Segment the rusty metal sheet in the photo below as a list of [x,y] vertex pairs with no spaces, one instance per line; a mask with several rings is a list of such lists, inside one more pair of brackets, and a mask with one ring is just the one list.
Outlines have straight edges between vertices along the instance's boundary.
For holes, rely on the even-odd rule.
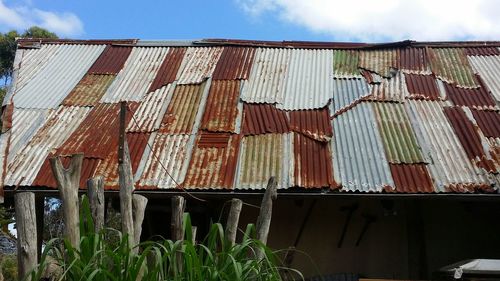
[[323,188],[321,187],[335,188],[339,187],[333,178],[332,161],[332,153],[330,152],[329,143],[319,142],[301,134],[293,133],[294,137],[293,143],[294,151],[294,175],[290,181],[290,186],[297,186],[307,188]]
[[461,88],[476,88],[480,86],[475,78],[473,70],[467,59],[467,57],[464,50],[459,48],[429,48],[428,52],[431,68],[434,74],[439,78],[448,83],[455,84]]
[[255,52],[256,48],[234,47],[225,47],[214,71],[213,76],[213,80],[234,80],[241,79],[246,80],[249,76],[250,70],[253,64]]
[[398,71],[392,78],[381,78],[381,83],[373,83],[371,87],[371,94],[365,99],[369,100],[384,101],[403,102],[408,95],[409,95],[405,81],[405,77],[402,72]]
[[395,189],[394,191],[400,193],[430,193],[434,192],[433,182],[429,174],[425,164],[390,164],[390,168],[393,179],[394,179]]
[[335,116],[353,107],[368,96],[371,91],[371,86],[367,84],[364,79],[334,79],[333,98],[333,112]]
[[164,116],[173,94],[175,87],[175,83],[173,84],[168,84],[156,90],[156,91],[147,93],[135,112],[126,129],[127,132],[150,132],[157,131],[160,127],[163,115]]
[[239,97],[241,85],[239,80],[213,80],[211,84],[203,117],[201,123],[201,129],[216,132],[230,132],[237,133],[237,118],[241,118],[242,105],[239,101]]
[[174,90],[172,97],[161,123],[159,133],[178,134],[191,134],[193,130],[197,114],[200,109],[204,88],[210,85],[196,84],[198,85],[177,85]]
[[472,109],[472,113],[474,118],[482,132],[486,137],[490,138],[500,138],[500,112],[496,111],[488,111]]
[[410,47],[408,48],[404,48],[398,49],[399,55],[398,68],[402,70],[402,71],[406,73],[419,74],[431,74],[430,67],[428,61],[427,53],[425,48],[416,48]]
[[466,55],[471,56],[491,56],[500,55],[500,51],[498,48],[494,47],[468,47],[470,48],[465,48],[465,51]]
[[243,111],[242,134],[247,135],[254,135],[270,133],[285,133],[290,131],[290,126],[288,118],[285,111],[276,109],[275,106],[267,104],[249,104],[245,103],[243,106]]
[[460,106],[466,106],[475,108],[480,109],[488,109],[492,110],[497,109],[496,103],[488,90],[484,84],[479,79],[481,87],[477,88],[460,88],[455,85],[451,85],[445,82],[439,81],[447,96],[455,105]]
[[293,176],[290,165],[293,157],[292,138],[290,133],[285,134],[269,134],[243,137],[241,141],[241,146],[238,161],[238,170],[236,183],[233,189],[252,189],[265,190],[269,179],[272,176],[276,177],[278,188],[285,189],[289,187],[289,179]]
[[419,145],[409,119],[404,108],[403,104],[391,103],[373,103],[378,126],[384,146],[387,158],[390,163],[400,164],[404,163],[408,164],[413,163],[421,163],[425,162]]
[[322,109],[309,110],[289,111],[290,123],[290,128],[294,131],[300,133],[317,141],[324,142],[329,142],[332,136],[333,136],[333,132],[331,124],[329,111],[327,107]]
[[63,101],[62,104],[69,106],[92,106],[96,105],[105,93],[113,81],[116,75],[110,74],[103,75],[99,74],[86,74],[83,78]]
[[191,47],[187,49],[185,54],[180,68],[177,74],[176,78],[178,85],[193,84],[197,84],[201,83],[208,78],[211,77],[213,72],[222,53],[223,49],[222,47]]
[[118,74],[123,67],[129,56],[132,51],[132,47],[118,46],[111,45],[107,45],[104,50],[88,71],[88,74]]
[[[197,142],[194,148],[186,177],[184,183],[184,187],[196,189],[231,189],[233,185],[237,161],[237,157],[239,153],[239,145],[241,136],[232,134],[225,145],[221,145],[221,135],[226,135],[226,133],[219,133],[204,135],[202,132],[197,138]],[[203,141],[203,145],[200,146],[200,141]],[[213,143],[213,145],[207,145],[207,143]]]
[[398,53],[396,49],[387,49],[381,50],[360,51],[359,67],[376,73],[384,77],[389,78],[393,76],[393,71],[398,68]]
[[415,99],[434,100],[438,100],[442,99],[440,93],[436,79],[433,75],[406,74],[405,75],[405,80],[406,84],[409,94],[409,98]]
[[[53,155],[47,156],[40,169],[35,179],[32,184],[32,186],[46,187],[51,188],[57,188],[57,184],[55,178],[53,174],[49,160]],[[84,158],[82,162],[81,177],[80,175],[79,188],[81,189],[85,189],[87,180],[93,176],[96,169],[101,160],[94,158]],[[64,167],[68,167],[70,163],[70,157],[61,157],[61,161]]]
[[362,78],[360,71],[358,67],[359,63],[359,52],[354,50],[333,50],[333,60],[334,78]]
[[1,119],[1,133],[4,133],[12,128],[13,121],[14,105],[12,104],[7,104],[3,109],[1,113],[2,114]]
[[484,79],[484,82],[495,98],[497,102],[500,102],[500,55],[498,56],[469,56],[468,59],[476,73],[478,73],[481,78]]
[[175,80],[185,53],[187,48],[170,48],[170,49],[162,63],[148,91],[149,92],[153,92],[166,85],[174,82]]

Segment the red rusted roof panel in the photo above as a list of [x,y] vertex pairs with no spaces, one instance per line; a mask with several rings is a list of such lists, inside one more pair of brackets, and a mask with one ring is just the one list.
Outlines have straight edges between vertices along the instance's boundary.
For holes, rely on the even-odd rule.
[[168,52],[149,89],[149,92],[152,92],[166,85],[175,81],[178,71],[180,67],[186,51],[186,48],[170,48],[169,52]]
[[229,80],[244,79],[248,79],[249,73],[254,60],[255,48],[233,47],[226,47],[223,52],[218,62],[213,74],[213,80]]
[[178,134],[190,134],[192,130],[197,112],[198,112],[203,91],[203,84],[198,84],[196,85],[177,85],[174,91],[172,98],[165,114],[163,117],[159,132],[161,133]]
[[[53,188],[57,188],[57,184],[54,176],[52,172],[51,166],[49,160],[54,155],[49,155],[45,160],[34,181],[32,185],[35,186],[40,186]],[[81,175],[79,185],[80,189],[85,189],[87,180],[88,179],[94,176],[96,168],[101,160],[94,158],[87,158],[86,156],[83,160],[82,165]],[[70,156],[66,157],[61,157],[61,161],[64,167],[68,167],[70,163]]]
[[198,136],[198,140],[193,151],[187,174],[183,185],[188,188],[228,189],[232,188],[235,172],[237,162],[237,158],[239,149],[240,135],[231,135],[226,146],[207,146],[206,143],[220,144],[222,139],[226,138],[226,133],[217,133],[215,134],[202,134]]
[[440,95],[436,80],[436,78],[432,75],[407,74],[405,74],[405,79],[408,91],[410,95],[410,98],[418,99],[431,100],[440,100]]
[[292,130],[303,134],[313,139],[324,142],[328,142],[331,138],[333,134],[328,108],[322,108],[324,109],[291,111],[289,114],[290,118],[290,126]]
[[12,104],[7,104],[5,108],[2,113],[2,133],[12,128],[13,115],[14,109],[14,105]]
[[426,71],[429,67],[426,52],[424,48],[413,48],[405,48],[399,49],[399,69],[411,70],[416,71]]
[[425,164],[389,164],[392,176],[394,180],[395,188],[396,188],[395,192],[404,193],[430,193],[435,191],[433,185],[433,183]]
[[231,137],[231,133],[218,133],[212,132],[200,131],[199,136],[198,143],[198,147],[217,147],[224,148],[228,146],[229,141]]
[[290,131],[290,127],[288,119],[285,111],[279,110],[273,105],[267,104],[250,104],[244,103],[243,116],[242,133],[245,135],[255,135],[269,133],[285,133]]
[[132,47],[125,47],[108,45],[106,48],[95,62],[88,71],[89,74],[116,74],[122,69],[132,50]]
[[498,48],[494,47],[473,47],[469,48],[466,48],[465,51],[466,55],[473,56],[485,56],[500,55],[500,51]]
[[481,86],[478,88],[473,88],[469,89],[458,87],[454,85],[443,82],[444,88],[448,97],[455,105],[460,106],[465,106],[477,108],[482,109],[493,109],[496,107],[496,103],[487,88],[478,75],[476,77],[480,83]]
[[495,138],[500,137],[500,112],[494,111],[488,111],[471,109],[472,113],[479,127],[483,133],[487,137],[491,137]]
[[201,128],[209,131],[220,132],[235,132],[236,123],[236,119],[238,115],[238,103],[240,91],[240,81],[234,80],[215,80],[212,81],[201,125]]

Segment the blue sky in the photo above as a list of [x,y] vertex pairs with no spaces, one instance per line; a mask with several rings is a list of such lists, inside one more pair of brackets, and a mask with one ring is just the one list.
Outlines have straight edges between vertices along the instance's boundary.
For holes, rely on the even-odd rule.
[[407,39],[422,40],[500,40],[500,6],[497,0],[307,0],[247,0],[183,1],[153,0],[137,1],[123,0],[119,1],[99,0],[0,0],[0,33],[12,29],[22,30],[31,25],[39,25],[57,33],[61,37],[76,38],[198,39],[203,38],[231,38],[273,40],[348,41],[365,41],[369,42],[394,41]]

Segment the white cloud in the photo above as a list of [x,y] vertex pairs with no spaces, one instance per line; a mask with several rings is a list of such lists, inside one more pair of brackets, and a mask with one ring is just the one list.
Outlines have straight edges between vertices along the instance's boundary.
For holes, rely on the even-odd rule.
[[236,0],[249,15],[257,17],[263,14],[278,16],[281,20],[305,27],[315,32],[329,34],[337,40],[352,40],[379,41],[411,39],[420,40],[500,40],[500,6],[497,0]]
[[0,0],[0,30],[6,31],[10,29],[16,29],[21,32],[25,29],[35,25],[42,27],[61,36],[77,36],[83,34],[83,24],[79,18],[75,14],[67,12],[60,13],[56,12],[43,10],[32,7],[28,2],[22,6],[8,7]]

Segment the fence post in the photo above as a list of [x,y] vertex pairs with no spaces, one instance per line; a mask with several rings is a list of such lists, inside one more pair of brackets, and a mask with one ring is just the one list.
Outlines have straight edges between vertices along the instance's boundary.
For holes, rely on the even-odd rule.
[[91,210],[92,217],[94,222],[94,227],[95,233],[99,233],[103,229],[104,225],[104,210],[105,206],[104,189],[104,180],[102,176],[97,176],[87,180],[87,191],[89,199]]
[[15,194],[14,198],[15,202],[15,212],[17,231],[17,247],[18,269],[18,280],[22,280],[34,269],[38,262],[37,255],[37,235],[36,222],[35,199],[34,193],[30,192],[20,192]]
[[[259,214],[256,225],[257,239],[261,241],[264,245],[267,244],[268,235],[271,222],[272,214],[272,201],[277,198],[277,182],[275,177],[271,177],[268,182],[264,196],[262,201]],[[259,259],[263,258],[264,253],[258,250],[257,255]]]
[[225,233],[227,238],[230,243],[232,247],[235,243],[238,227],[239,219],[242,208],[242,201],[239,199],[233,198],[231,201],[231,206],[226,225],[226,228]]

